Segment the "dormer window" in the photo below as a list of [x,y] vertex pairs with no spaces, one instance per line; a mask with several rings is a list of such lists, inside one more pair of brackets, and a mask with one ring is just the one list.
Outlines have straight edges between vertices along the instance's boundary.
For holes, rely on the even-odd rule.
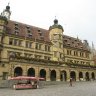
[[18,30],[18,27],[15,26],[15,30]]
[[67,40],[63,40],[66,42],[67,42]]
[[76,38],[75,41],[77,41]]
[[40,32],[40,30],[37,31]]
[[74,42],[71,43],[74,44]]
[[29,32],[28,37],[32,38],[32,33],[30,33]]
[[70,45],[70,43],[67,44]]
[[18,35],[19,33],[18,23],[15,23],[15,29],[14,27],[15,31],[15,33],[14,31],[15,35]]
[[30,29],[30,27],[28,26],[25,27],[28,29]]
[[15,35],[18,35],[19,33],[19,31],[15,31]]
[[18,23],[15,23],[15,26],[18,26]]
[[41,37],[42,35],[42,34],[41,30],[38,30],[38,33]]
[[41,30],[38,30],[38,33],[41,34],[42,34]]

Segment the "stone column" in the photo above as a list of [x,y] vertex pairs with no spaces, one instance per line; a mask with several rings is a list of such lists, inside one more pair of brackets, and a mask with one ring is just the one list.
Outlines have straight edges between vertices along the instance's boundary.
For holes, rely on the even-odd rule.
[[25,76],[27,76],[27,70],[28,72],[27,65],[26,65],[22,67],[23,73],[22,75]]
[[56,71],[56,81],[60,81],[60,70],[58,68]]
[[89,71],[89,80],[92,80],[92,76],[91,73],[93,73]]
[[83,74],[83,81],[86,81],[86,76],[84,71]]
[[50,69],[48,69],[50,68],[46,69],[46,81],[50,81]]
[[39,77],[39,71],[40,71],[38,66],[37,68],[36,66],[35,71],[35,77]]
[[79,81],[79,73],[80,72],[76,71],[76,81]]
[[70,81],[70,70],[65,71],[67,72],[67,80],[65,81]]

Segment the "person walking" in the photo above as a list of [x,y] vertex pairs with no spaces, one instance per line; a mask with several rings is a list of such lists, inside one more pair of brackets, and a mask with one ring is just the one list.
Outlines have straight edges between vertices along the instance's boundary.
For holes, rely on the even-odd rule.
[[72,86],[72,78],[70,78],[70,86]]

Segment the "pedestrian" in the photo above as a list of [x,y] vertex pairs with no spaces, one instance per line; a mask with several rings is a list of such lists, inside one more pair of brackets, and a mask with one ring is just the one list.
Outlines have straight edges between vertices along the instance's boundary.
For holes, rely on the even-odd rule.
[[72,86],[72,78],[70,78],[70,86]]

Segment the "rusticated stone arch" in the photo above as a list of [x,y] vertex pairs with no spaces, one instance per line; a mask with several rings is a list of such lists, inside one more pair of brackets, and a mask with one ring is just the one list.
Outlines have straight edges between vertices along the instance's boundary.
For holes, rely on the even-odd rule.
[[95,80],[95,75],[93,71],[91,74],[92,81],[93,80]]
[[50,80],[52,81],[56,81],[56,71],[55,70],[51,70],[50,75]]
[[83,79],[83,72],[79,72],[79,80],[82,81]]
[[91,80],[89,78],[89,72],[86,72],[85,74],[86,78],[85,76],[86,80],[87,81]]
[[60,72],[60,80],[62,81],[66,81],[67,79],[67,72],[64,70]]
[[45,69],[41,69],[40,72],[40,76],[41,78],[45,78],[46,80],[46,70]]
[[75,71],[71,71],[70,74],[70,79],[71,77],[73,81],[76,81],[76,72]]
[[35,77],[35,69],[33,68],[29,68],[27,74],[29,76]]
[[14,76],[22,76],[23,72],[22,68],[20,67],[16,67],[14,70]]

